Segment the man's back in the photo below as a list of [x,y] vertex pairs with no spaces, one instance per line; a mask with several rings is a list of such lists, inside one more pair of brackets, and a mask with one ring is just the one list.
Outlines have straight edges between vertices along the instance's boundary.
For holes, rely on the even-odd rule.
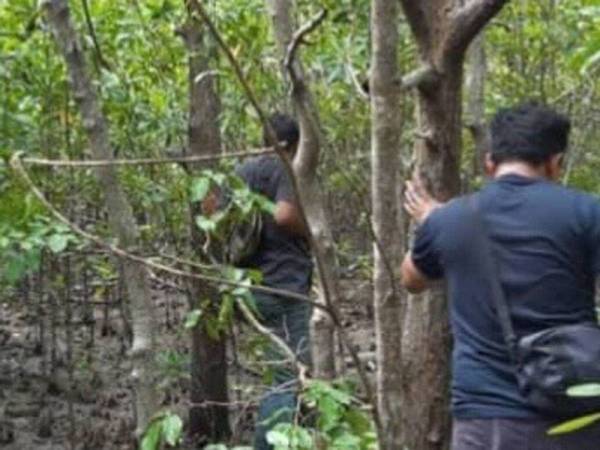
[[[256,253],[247,261],[247,265],[262,270],[264,285],[290,290],[294,292],[306,294],[309,290],[312,267],[308,244],[305,238],[291,233],[276,224],[272,217],[265,217],[260,243]],[[253,191],[260,193],[274,202],[283,201],[294,202],[294,194],[291,182],[283,164],[278,156],[262,156],[248,160],[238,169],[238,173]]]
[[511,315],[517,334],[521,336],[555,325],[595,320],[593,296],[594,277],[600,270],[600,205],[592,198],[539,178],[506,175],[489,184],[476,197],[486,230],[482,230],[473,220],[465,200],[459,199],[434,212],[420,229],[413,251],[413,259],[418,268],[431,278],[446,276],[451,304],[451,320],[454,337],[452,390],[454,417],[461,418],[537,417],[519,393],[489,289],[489,274],[484,273],[474,244],[473,233],[488,234],[498,267],[498,275],[511,309]]

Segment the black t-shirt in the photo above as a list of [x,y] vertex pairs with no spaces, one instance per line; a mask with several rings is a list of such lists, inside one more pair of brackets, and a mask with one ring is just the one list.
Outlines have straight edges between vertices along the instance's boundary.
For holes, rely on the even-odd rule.
[[[506,175],[490,183],[479,193],[475,195],[497,265],[498,276],[508,302],[515,331],[519,337],[556,325],[596,320],[594,304],[594,281],[600,270],[600,203],[594,198],[539,178]],[[488,277],[483,271],[474,247],[473,218],[466,201],[458,199],[433,212],[416,233],[412,256],[416,267],[431,279],[446,277],[450,306],[450,318],[454,342],[452,361],[452,414],[458,418],[525,418],[538,416],[520,395],[489,289]]]
[[[263,274],[263,285],[288,290],[298,293],[305,294],[309,293],[312,270],[312,263],[307,240],[300,236],[291,234],[281,227],[276,225],[272,216],[266,215],[259,246],[255,254],[248,260],[248,265],[261,270]],[[278,156],[269,155],[254,158],[247,161],[237,169],[237,173],[248,185],[250,189],[265,196],[275,203],[279,201],[295,202],[292,184],[284,165]]]

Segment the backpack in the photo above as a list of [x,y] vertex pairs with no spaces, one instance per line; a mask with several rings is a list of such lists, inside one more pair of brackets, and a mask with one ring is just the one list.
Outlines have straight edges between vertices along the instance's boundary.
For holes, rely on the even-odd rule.
[[207,232],[207,240],[204,248],[210,259],[215,263],[242,267],[246,265],[248,260],[257,250],[260,244],[264,220],[263,211],[254,206],[250,212],[244,212],[232,201],[230,189],[225,188],[220,191],[217,224],[215,228]]
[[263,225],[263,219],[261,211],[253,210],[246,220],[232,224],[231,229],[226,239],[226,244],[224,248],[224,263],[236,266],[243,266],[245,262],[256,252],[260,243]]

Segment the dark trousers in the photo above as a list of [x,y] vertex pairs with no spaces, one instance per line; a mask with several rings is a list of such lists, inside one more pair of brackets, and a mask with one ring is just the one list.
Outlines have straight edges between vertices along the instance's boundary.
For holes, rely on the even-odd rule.
[[[287,357],[275,344],[269,343],[265,355],[267,364],[272,364],[273,373],[272,384],[260,403],[256,425],[254,450],[269,450],[273,447],[266,442],[266,435],[276,424],[284,422],[292,422],[296,408],[297,391],[298,387],[296,372],[292,361],[284,363]],[[285,342],[294,352],[303,363],[310,364],[309,322],[312,309],[309,303],[260,294],[255,296],[257,308],[260,316],[261,322]]]
[[558,436],[548,436],[546,431],[558,423],[544,420],[510,419],[478,419],[462,420],[454,419],[451,450],[600,450],[600,424],[595,424],[572,433]]

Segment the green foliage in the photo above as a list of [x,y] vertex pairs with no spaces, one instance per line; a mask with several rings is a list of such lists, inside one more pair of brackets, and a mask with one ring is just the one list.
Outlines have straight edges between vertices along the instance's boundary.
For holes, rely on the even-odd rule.
[[20,227],[16,227],[9,223],[0,223],[0,264],[5,268],[0,274],[0,282],[15,283],[25,275],[38,268],[42,252],[48,250],[56,254],[63,252],[70,243],[79,243],[78,239],[65,225],[50,221],[42,216],[38,216],[30,222]]
[[328,449],[343,450],[369,450],[377,448],[376,435],[372,422],[365,411],[360,408],[360,403],[353,398],[351,385],[345,381],[328,382],[320,380],[310,380],[302,394],[302,399],[310,409],[314,410],[316,414],[316,420],[314,426],[305,426],[297,424],[283,423],[277,425],[267,435],[267,440],[278,450],[310,450],[321,446]]
[[179,416],[168,411],[157,414],[150,422],[143,435],[140,443],[139,450],[160,450],[164,442],[171,446],[176,446],[181,440],[182,435],[183,423]]

